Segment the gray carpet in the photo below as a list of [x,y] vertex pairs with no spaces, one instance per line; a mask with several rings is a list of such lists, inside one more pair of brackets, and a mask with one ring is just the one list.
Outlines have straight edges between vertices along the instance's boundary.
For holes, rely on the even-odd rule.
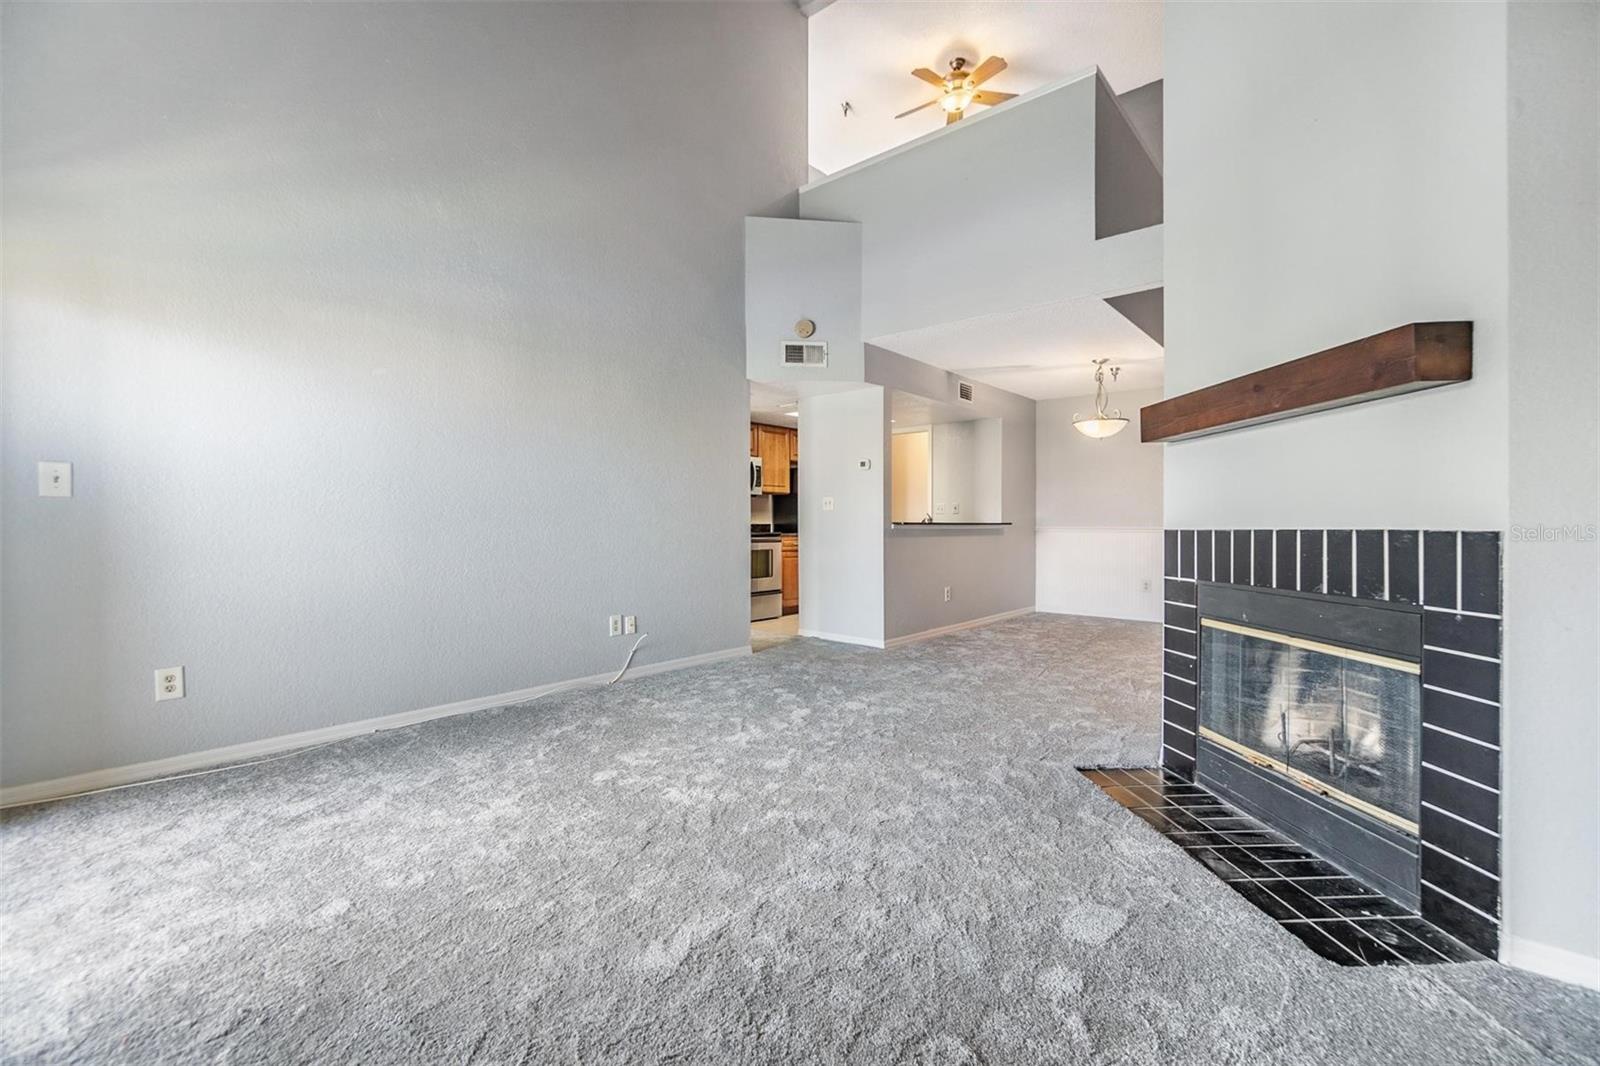
[[882,653],[798,639],[759,656],[358,739],[268,765],[12,812],[1,823],[0,1047],[8,1060],[28,1062],[694,1062],[1519,1063],[1600,1061],[1600,997],[1492,964],[1348,970],[1321,960],[1074,771],[1078,764],[1150,764],[1156,756],[1158,634],[1154,626],[1035,616]]

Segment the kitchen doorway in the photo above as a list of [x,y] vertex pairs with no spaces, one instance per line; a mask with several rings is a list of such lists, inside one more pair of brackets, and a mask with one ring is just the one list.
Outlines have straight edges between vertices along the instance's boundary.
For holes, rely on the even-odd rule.
[[801,541],[799,506],[799,397],[779,387],[750,383],[750,486],[751,509],[750,592],[751,646],[754,652],[768,651],[799,636]]

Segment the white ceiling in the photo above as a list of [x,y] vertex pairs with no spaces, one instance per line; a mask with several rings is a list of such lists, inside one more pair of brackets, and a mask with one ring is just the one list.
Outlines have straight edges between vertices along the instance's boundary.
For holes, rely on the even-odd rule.
[[[934,88],[910,76],[911,69],[924,66],[944,74],[951,58],[961,54],[976,63],[993,54],[1005,58],[1010,66],[985,86],[996,91],[1024,93],[1088,67],[1098,65],[1115,92],[1122,93],[1162,77],[1162,4],[1153,2],[1080,0],[1020,0],[1013,2],[958,0],[838,0],[809,18],[809,145],[811,166],[829,174],[938,128],[945,119],[941,109],[929,108],[897,121],[892,116],[935,96]],[[845,100],[852,105],[848,117],[841,112]]]
[[1090,395],[1094,391],[1092,359],[1106,357],[1122,369],[1115,389],[1159,388],[1163,379],[1163,348],[1099,297],[1088,297],[872,338],[872,342],[901,354],[1037,400]]

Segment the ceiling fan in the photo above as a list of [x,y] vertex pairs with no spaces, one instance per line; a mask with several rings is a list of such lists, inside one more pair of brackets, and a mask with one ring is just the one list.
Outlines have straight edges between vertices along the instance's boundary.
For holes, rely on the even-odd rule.
[[1003,58],[990,56],[974,69],[967,69],[968,60],[959,56],[950,62],[950,73],[942,77],[928,68],[918,68],[912,71],[912,75],[941,89],[941,95],[935,99],[896,115],[897,120],[937,103],[947,113],[946,126],[959,121],[967,108],[974,104],[992,106],[1013,98],[1018,94],[977,90],[979,86],[1006,68],[1007,64]]

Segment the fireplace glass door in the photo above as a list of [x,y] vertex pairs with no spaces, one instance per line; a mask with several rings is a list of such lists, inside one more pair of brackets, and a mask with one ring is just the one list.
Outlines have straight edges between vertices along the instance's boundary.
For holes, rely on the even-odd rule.
[[1209,738],[1235,750],[1242,748],[1266,757],[1273,766],[1301,784],[1370,813],[1385,812],[1414,832],[1418,817],[1420,761],[1420,674],[1416,664],[1207,620],[1202,621],[1200,725]]

